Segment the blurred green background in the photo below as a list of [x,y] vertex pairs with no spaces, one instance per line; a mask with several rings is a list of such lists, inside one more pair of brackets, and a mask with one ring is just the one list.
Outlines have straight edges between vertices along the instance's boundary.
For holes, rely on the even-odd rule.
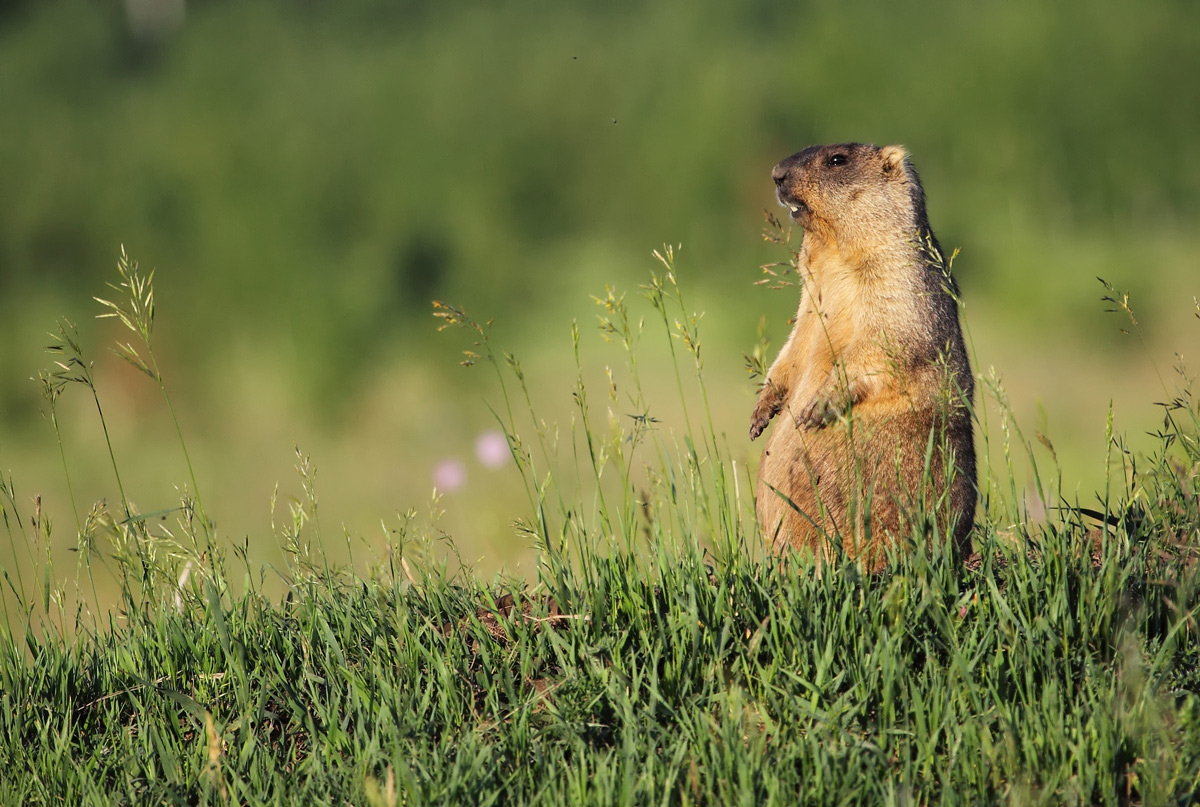
[[[775,161],[810,144],[848,140],[906,144],[922,174],[941,244],[962,250],[955,263],[978,370],[997,373],[1027,434],[1046,433],[1062,462],[1064,492],[1087,503],[1103,482],[1108,403],[1134,445],[1158,423],[1177,352],[1196,365],[1200,336],[1192,295],[1200,294],[1200,5],[1190,2],[888,2],[494,3],[292,0],[2,0],[0,29],[0,470],[13,472],[19,503],[39,495],[64,547],[74,544],[73,525],[54,439],[33,377],[51,362],[43,349],[59,315],[77,322],[91,355],[127,487],[144,512],[172,506],[187,475],[157,389],[104,350],[121,332],[94,317],[122,243],[144,268],[157,267],[159,361],[177,401],[207,507],[222,532],[267,561],[278,557],[268,515],[272,490],[299,493],[292,442],[314,458],[325,539],[345,532],[377,550],[399,509],[426,511],[437,463],[457,460],[466,482],[441,500],[441,524],[467,560],[489,570],[530,558],[509,524],[526,513],[513,465],[490,470],[474,454],[499,393],[491,373],[457,366],[466,335],[436,332],[430,301],[442,298],[495,325],[496,342],[520,357],[545,416],[569,424],[574,371],[569,325],[579,319],[588,374],[623,360],[596,335],[594,295],[610,285],[633,292],[655,265],[649,252],[665,242],[683,245],[679,272],[690,306],[703,312],[704,352],[716,423],[736,455],[753,467],[761,447],[745,439],[755,392],[742,363],[764,314],[774,347],[782,343],[797,295],[753,285],[780,250],[762,241],[763,208],[775,209],[768,173]],[[81,505],[116,494],[91,400],[75,388],[61,402],[66,450]],[[1105,313],[1097,275],[1131,292],[1143,338],[1119,332],[1128,319]]]

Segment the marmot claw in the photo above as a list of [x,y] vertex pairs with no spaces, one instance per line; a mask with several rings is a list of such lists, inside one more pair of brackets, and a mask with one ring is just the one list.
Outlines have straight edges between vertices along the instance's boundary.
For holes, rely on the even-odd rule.
[[770,403],[765,401],[761,401],[756,406],[752,416],[750,431],[750,438],[752,441],[762,434],[768,425],[771,419],[777,414],[781,407],[781,402]]
[[811,429],[818,429],[823,428],[837,419],[842,413],[830,397],[819,393],[810,403],[801,410],[796,419],[798,424]]
[[752,415],[750,431],[750,437],[752,441],[762,434],[773,417],[781,410],[786,397],[783,389],[769,381],[764,383]]

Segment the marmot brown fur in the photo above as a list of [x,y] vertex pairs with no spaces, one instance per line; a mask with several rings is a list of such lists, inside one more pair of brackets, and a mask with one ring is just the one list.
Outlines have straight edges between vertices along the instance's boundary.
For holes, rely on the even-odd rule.
[[750,435],[754,440],[777,413],[781,415],[762,454],[756,498],[758,521],[777,552],[791,546],[827,559],[838,541],[847,554],[876,571],[886,563],[885,548],[918,536],[954,541],[955,550],[966,551],[976,505],[976,472],[971,413],[973,380],[958,318],[957,288],[928,221],[923,188],[903,147],[840,144],[810,147],[778,163],[772,171],[779,201],[805,230],[797,264],[804,286],[793,330],[767,374],[752,416]]

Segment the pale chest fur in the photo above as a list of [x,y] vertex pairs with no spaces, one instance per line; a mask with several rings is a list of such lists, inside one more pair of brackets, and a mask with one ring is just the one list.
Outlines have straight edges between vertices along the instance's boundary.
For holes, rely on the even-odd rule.
[[861,270],[848,265],[835,250],[823,250],[813,253],[802,253],[800,267],[805,284],[794,328],[794,356],[802,357],[789,390],[788,403],[797,405],[808,401],[827,381],[834,366],[852,356],[861,359],[872,355],[870,371],[884,373],[890,346],[899,336],[894,325],[907,319],[908,315],[897,316],[895,309],[907,307],[910,311],[914,303],[906,288],[895,282],[875,283],[863,278]]

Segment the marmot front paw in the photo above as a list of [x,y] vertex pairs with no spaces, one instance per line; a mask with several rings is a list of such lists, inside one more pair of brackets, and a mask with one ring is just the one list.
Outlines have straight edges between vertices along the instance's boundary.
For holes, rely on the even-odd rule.
[[836,405],[831,397],[818,393],[811,402],[800,410],[796,417],[797,424],[812,429],[824,428],[838,418],[842,413],[842,409]]
[[773,417],[781,410],[785,396],[773,389],[764,391],[759,397],[752,415],[750,431],[750,437],[752,441],[762,434]]
[[770,421],[782,408],[787,396],[786,387],[768,378],[762,385],[751,419],[750,438],[753,441],[765,430]]

